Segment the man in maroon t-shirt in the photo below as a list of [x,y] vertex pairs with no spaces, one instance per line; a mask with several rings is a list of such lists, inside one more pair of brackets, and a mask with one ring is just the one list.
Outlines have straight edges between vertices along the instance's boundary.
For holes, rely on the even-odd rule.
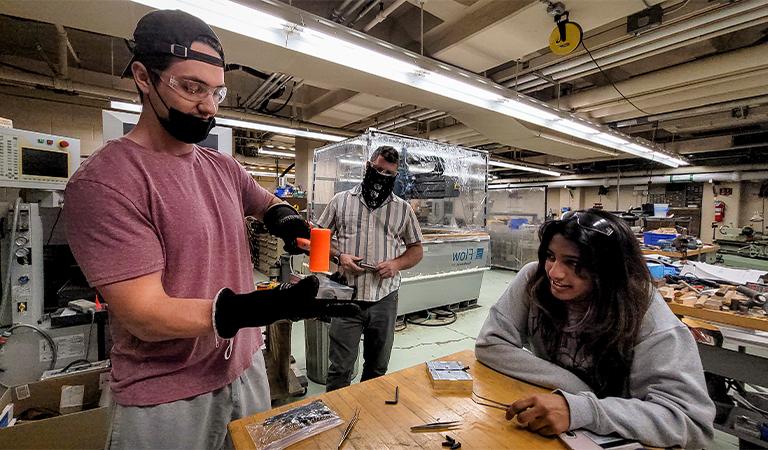
[[109,448],[218,448],[232,445],[225,428],[229,421],[270,408],[269,389],[261,350],[262,339],[259,327],[281,319],[297,320],[320,316],[344,316],[360,312],[356,305],[317,300],[318,281],[313,275],[294,285],[255,292],[244,218],[247,214],[264,220],[268,230],[285,241],[287,251],[297,252],[296,237],[309,237],[309,226],[295,210],[258,185],[233,158],[194,144],[203,140],[214,125],[219,103],[224,99],[224,54],[215,32],[201,20],[180,11],[155,11],[141,18],[134,33],[134,57],[125,73],[133,76],[144,106],[137,126],[123,138],[108,142],[84,162],[66,186],[64,216],[68,241],[89,283],[98,289],[109,307],[113,365],[110,387],[116,403]]

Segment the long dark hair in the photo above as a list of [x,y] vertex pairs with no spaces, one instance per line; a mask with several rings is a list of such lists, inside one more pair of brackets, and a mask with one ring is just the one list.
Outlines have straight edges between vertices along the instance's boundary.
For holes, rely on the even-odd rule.
[[574,331],[580,348],[592,363],[585,373],[578,374],[591,386],[599,397],[620,396],[627,390],[634,348],[642,321],[651,299],[651,278],[637,241],[627,223],[611,214],[600,210],[591,209],[566,216],[561,220],[550,221],[541,226],[539,232],[538,269],[527,285],[536,311],[536,325],[546,339],[549,356],[556,354],[561,344],[568,317],[565,303],[552,295],[545,267],[550,243],[555,235],[561,235],[579,248],[579,267],[592,277],[592,289],[588,299],[590,305]]

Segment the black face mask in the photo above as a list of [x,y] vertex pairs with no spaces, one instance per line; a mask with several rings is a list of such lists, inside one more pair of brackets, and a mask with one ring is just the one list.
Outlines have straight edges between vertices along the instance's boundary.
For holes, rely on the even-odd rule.
[[168,111],[168,117],[164,118],[159,115],[151,101],[149,102],[157,118],[161,125],[171,136],[180,141],[189,144],[198,143],[206,139],[211,130],[215,125],[215,118],[206,119],[202,119],[191,114],[184,113],[174,108],[170,108],[162,98],[155,86],[155,92]]
[[380,173],[369,163],[367,163],[366,171],[362,183],[362,190],[363,200],[370,209],[375,209],[381,206],[387,199],[393,191],[394,185],[396,179],[396,175],[384,175]]

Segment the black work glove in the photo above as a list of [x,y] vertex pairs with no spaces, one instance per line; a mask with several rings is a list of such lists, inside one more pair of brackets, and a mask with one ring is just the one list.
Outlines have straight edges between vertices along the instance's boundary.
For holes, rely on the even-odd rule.
[[285,251],[291,254],[307,253],[297,246],[296,238],[310,238],[310,227],[308,223],[294,208],[284,202],[270,207],[265,214],[263,221],[269,233],[280,238],[285,242],[284,247]]
[[227,339],[234,337],[240,328],[265,326],[279,320],[288,319],[295,321],[319,317],[350,317],[360,313],[360,308],[354,301],[322,300],[315,298],[320,284],[316,276],[310,275],[295,284],[284,283],[273,289],[256,291],[245,294],[236,294],[226,287],[220,291],[214,300],[213,320],[216,333],[221,337]]

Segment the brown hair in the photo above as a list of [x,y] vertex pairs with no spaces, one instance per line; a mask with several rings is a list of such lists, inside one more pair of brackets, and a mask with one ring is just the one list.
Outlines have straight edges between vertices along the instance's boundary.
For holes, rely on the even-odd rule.
[[550,283],[544,267],[552,237],[559,234],[579,248],[579,268],[591,275],[592,289],[589,295],[590,306],[575,330],[567,330],[576,334],[579,346],[591,363],[579,376],[592,387],[598,396],[620,396],[627,391],[634,348],[644,316],[650,303],[652,292],[651,278],[637,240],[629,227],[624,221],[609,213],[599,210],[590,209],[579,213],[598,220],[609,232],[601,232],[582,225],[576,216],[560,220],[549,221],[542,225],[539,231],[538,269],[527,285],[533,305],[537,310],[535,326],[539,328],[542,336],[547,336],[547,351],[553,359],[560,346],[568,321],[566,305],[551,294]]
[[398,164],[399,162],[399,154],[395,148],[390,146],[380,146],[374,150],[370,157],[370,161],[374,161],[379,155],[387,161],[391,163]]

